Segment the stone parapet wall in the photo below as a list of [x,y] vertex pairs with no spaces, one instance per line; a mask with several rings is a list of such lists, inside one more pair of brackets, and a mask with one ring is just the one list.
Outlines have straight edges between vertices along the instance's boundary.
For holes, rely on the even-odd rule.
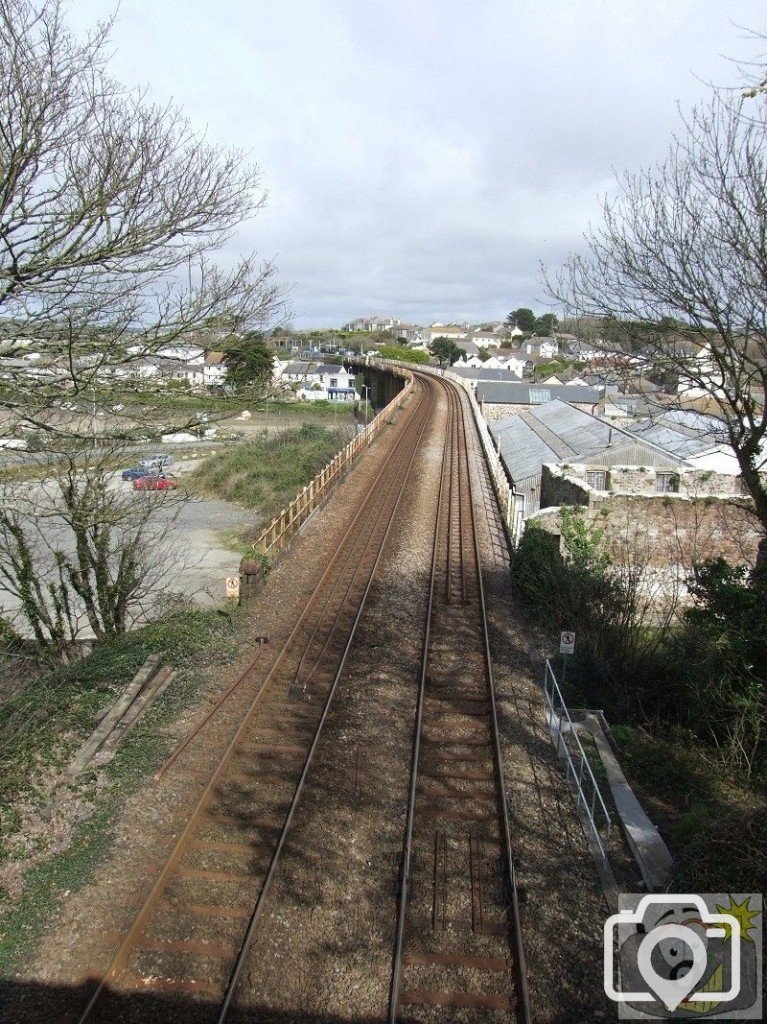
[[[597,464],[567,463],[556,465],[543,465],[542,472],[541,507],[574,502],[580,504],[609,493],[633,495],[656,495],[656,481],[658,473],[668,474],[669,468],[656,469],[649,467],[627,466],[618,465],[603,467]],[[678,494],[691,497],[718,496],[741,496],[742,490],[740,478],[732,475],[700,470],[680,469],[675,475],[678,480]],[[586,482],[588,472],[604,469],[607,473],[607,492],[593,490]],[[581,488],[587,496],[586,500],[576,502],[570,499],[558,500],[558,494],[569,492],[569,487]]]
[[[538,405],[482,402],[480,407],[482,415],[487,422],[491,422],[507,418],[539,407]],[[581,403],[569,402],[575,408],[593,415],[597,407],[592,403]]]
[[[587,521],[605,532],[613,561],[618,564],[664,568],[674,564],[689,573],[695,563],[711,558],[722,557],[734,564],[754,565],[761,534],[756,520],[749,511],[746,498],[737,505],[727,498],[711,496],[602,494],[591,491],[592,501],[563,501],[559,504],[583,504]],[[560,533],[559,507],[549,507],[529,518],[552,533]]]

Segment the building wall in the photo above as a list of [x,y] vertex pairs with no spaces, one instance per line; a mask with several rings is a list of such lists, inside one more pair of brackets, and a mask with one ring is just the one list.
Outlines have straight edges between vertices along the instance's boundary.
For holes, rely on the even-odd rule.
[[[599,496],[589,489],[591,500],[584,510],[587,520],[605,531],[615,564],[643,564],[660,570],[676,564],[689,574],[695,563],[709,558],[722,557],[734,564],[754,565],[761,533],[747,508],[735,505],[725,497],[693,497],[682,495],[632,495],[616,494]],[[547,507],[533,517],[543,528],[555,533],[559,533],[559,507]],[[574,494],[563,489],[562,494]]]
[[[656,495],[656,474],[673,471],[665,467],[655,468],[634,466],[608,466],[608,491],[594,491],[586,482],[586,473],[603,467],[595,464],[567,464],[566,468],[562,466],[543,466],[542,471],[541,502],[543,507],[562,504],[585,504],[591,501],[603,500],[607,493],[625,493],[633,495]],[[738,496],[742,494],[740,479],[728,474],[719,474],[706,470],[680,470],[679,475],[678,494],[694,497],[702,497],[710,495],[727,496]],[[587,500],[574,501],[567,498],[560,500],[560,494],[567,493],[568,484],[583,488]]]

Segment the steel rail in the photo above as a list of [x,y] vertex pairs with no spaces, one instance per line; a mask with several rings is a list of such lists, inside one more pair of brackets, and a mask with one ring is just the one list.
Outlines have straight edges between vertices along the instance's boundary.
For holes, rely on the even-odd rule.
[[[219,709],[241,685],[260,663],[263,644],[259,644],[257,653],[238,677],[216,701],[213,706],[205,715],[189,732],[153,776],[153,781],[158,782]],[[298,627],[314,606],[317,593],[341,554],[346,541],[356,524],[359,514],[363,511],[365,504],[376,487],[389,462],[396,452],[396,447],[386,459],[383,466],[363,498],[358,512],[339,544],[334,555],[305,608],[292,633],[277,656],[270,671],[274,670],[282,656],[286,655],[288,645],[295,635]],[[320,613],[309,643],[313,640],[323,613],[334,593],[330,591],[324,606]],[[350,558],[347,554],[347,565]]]
[[[511,835],[505,787],[496,704],[496,695],[489,636],[478,532],[473,497],[473,489],[463,402],[456,388],[440,380],[446,393],[451,421],[447,431],[440,482],[437,513],[432,549],[432,561],[429,599],[424,634],[423,657],[417,705],[407,820],[403,851],[398,918],[391,986],[389,1024],[396,1024],[398,1018],[410,877],[424,707],[438,552],[446,469],[452,483],[454,459],[447,460],[447,449],[450,442],[457,452],[458,472],[460,478],[462,450],[464,454],[467,477],[467,494],[474,560],[477,569],[478,599],[483,635],[483,653],[491,710],[493,757],[506,863],[509,878],[511,921],[511,944],[514,957],[514,977],[518,1019],[524,1024],[532,1024],[515,870],[511,845]],[[457,517],[461,524],[460,543],[463,569],[463,535],[462,510],[463,502],[459,502]],[[448,520],[447,537],[451,534],[451,524]]]
[[[428,658],[434,602],[445,479],[448,474],[447,465],[449,440],[446,432],[437,503],[437,513],[432,544],[429,592],[424,631],[424,637],[414,733],[414,743],[411,764],[411,775],[408,799],[408,810],[400,878],[400,897],[390,996],[389,1023],[395,1024],[399,1011],[399,1001],[408,895],[412,857],[412,841],[415,813],[424,701],[428,666]],[[448,397],[448,415],[452,415]]]
[[479,541],[473,497],[473,488],[470,462],[468,456],[468,440],[465,421],[465,408],[462,400],[459,396],[460,415],[467,457],[468,495],[479,591],[479,604],[482,626],[487,677],[490,696],[494,753],[504,836],[505,851],[509,875],[516,974],[517,1014],[521,1010],[522,1024],[532,1024],[529,990],[523,943],[520,909],[511,839],[510,819],[508,809],[497,710],[497,699],[492,660]]
[[[239,676],[222,695],[218,698],[213,706],[206,714],[189,732],[153,776],[153,781],[159,781],[204,727],[217,711],[240,686],[251,672],[256,668],[261,659],[263,643],[261,643],[255,656]],[[384,465],[362,500],[364,505],[371,493],[375,488],[390,458],[394,455],[394,450],[385,461]],[[350,526],[339,545],[328,569],[332,568],[333,563],[340,554],[342,548],[351,530]],[[316,589],[304,611],[308,612],[316,595]],[[312,640],[316,632],[316,626],[315,631],[312,635]],[[285,647],[280,653],[285,653]]]
[[[318,600],[318,596],[334,569],[344,545],[370,503],[378,482],[408,433],[404,429],[366,493],[334,554],[255,696],[235,734],[223,754],[212,776],[166,862],[108,967],[78,1020],[78,1024],[83,1024],[92,1019],[93,1012],[109,986],[124,970],[142,932],[185,852],[202,817],[215,788],[223,777],[240,742],[249,728],[268,686],[274,678],[299,630]],[[414,418],[426,400],[426,389],[407,418],[406,425]],[[258,654],[241,674],[242,679],[251,671],[258,659]],[[428,418],[424,416],[424,429]]]
[[168,757],[152,778],[153,782],[158,782],[170,768],[187,747],[191,743],[220,708],[241,685],[249,673],[257,667],[261,660],[261,655],[266,639],[262,637],[258,641],[259,645],[255,658],[250,662],[248,667],[216,700],[213,705],[201,720],[197,722]]
[[224,1024],[249,953],[294,816],[318,745],[354,640],[359,623],[366,606],[368,595],[385,550],[397,512],[410,477],[419,446],[429,420],[425,415],[413,447],[396,500],[389,516],[388,522],[356,613],[355,618],[329,692],[287,815],[266,876],[262,885],[238,955],[216,1023]]

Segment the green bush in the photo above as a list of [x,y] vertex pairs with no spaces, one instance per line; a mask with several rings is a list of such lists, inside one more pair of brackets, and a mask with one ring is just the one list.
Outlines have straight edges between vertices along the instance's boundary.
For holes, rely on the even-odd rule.
[[378,350],[379,354],[382,359],[387,359],[398,360],[418,364],[427,364],[430,359],[429,354],[425,351],[413,349],[407,347],[390,344],[384,344]]
[[734,567],[720,558],[698,565],[690,587],[696,604],[686,612],[683,628],[674,638],[674,660],[683,709],[683,722],[705,741],[714,745],[727,764],[738,773],[767,783],[767,573],[751,573],[743,567]]
[[603,708],[613,722],[684,730],[741,785],[767,786],[767,572],[757,576],[718,559],[698,566],[689,587],[696,604],[688,609],[680,626],[660,625],[646,619],[647,605],[638,598],[637,579],[621,576],[610,564],[601,530],[589,524],[580,510],[563,508],[561,518],[563,556],[559,538],[530,523],[513,558],[511,574],[514,593],[522,608],[535,620],[544,618],[550,630],[574,630],[578,637],[576,652],[568,664],[566,698],[570,703]]
[[267,435],[243,442],[224,452],[210,457],[190,478],[190,487],[207,495],[226,499],[257,510],[268,520],[282,510],[296,495],[338,452],[349,440],[345,433],[314,424],[306,424],[278,435]]

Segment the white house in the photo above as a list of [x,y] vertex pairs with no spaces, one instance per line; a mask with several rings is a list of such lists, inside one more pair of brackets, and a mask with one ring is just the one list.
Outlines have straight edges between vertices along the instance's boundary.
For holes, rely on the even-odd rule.
[[[300,386],[296,393],[299,398],[310,400],[325,400],[335,402],[350,402],[358,400],[354,385],[355,375],[341,365],[329,364],[308,364],[309,368],[300,379]],[[283,372],[283,381],[295,376],[300,364],[291,364],[288,368],[289,372]]]
[[499,348],[503,339],[499,334],[492,330],[484,329],[486,330],[479,329],[470,332],[468,336],[470,340],[480,348],[487,347]]
[[506,362],[496,355],[492,355],[483,361],[478,354],[472,354],[470,355],[464,355],[452,365],[456,367],[464,367],[494,369],[502,369],[506,368]]
[[202,365],[205,360],[205,351],[202,347],[193,345],[170,345],[162,348],[157,351],[157,355],[163,358],[175,360],[195,365]]
[[533,356],[538,356],[544,359],[549,359],[555,357],[559,351],[559,344],[556,338],[550,337],[533,337],[524,342],[524,352]]
[[436,322],[424,330],[424,339],[429,345],[438,338],[443,337],[455,341],[468,339],[469,329],[465,327],[461,327],[457,325],[444,325],[439,322]]
[[205,386],[210,387],[221,386],[224,382],[227,372],[227,368],[225,362],[225,353],[221,352],[209,352],[205,355],[203,367],[203,379]]
[[398,319],[382,316],[373,316],[369,317],[360,317],[344,325],[342,329],[345,331],[364,331],[370,333],[382,331],[393,330],[403,322]]
[[506,369],[517,376],[521,379],[524,375],[524,371],[527,360],[518,355],[512,353],[508,355],[504,355],[503,353],[499,353],[496,357],[501,365],[501,367]]

